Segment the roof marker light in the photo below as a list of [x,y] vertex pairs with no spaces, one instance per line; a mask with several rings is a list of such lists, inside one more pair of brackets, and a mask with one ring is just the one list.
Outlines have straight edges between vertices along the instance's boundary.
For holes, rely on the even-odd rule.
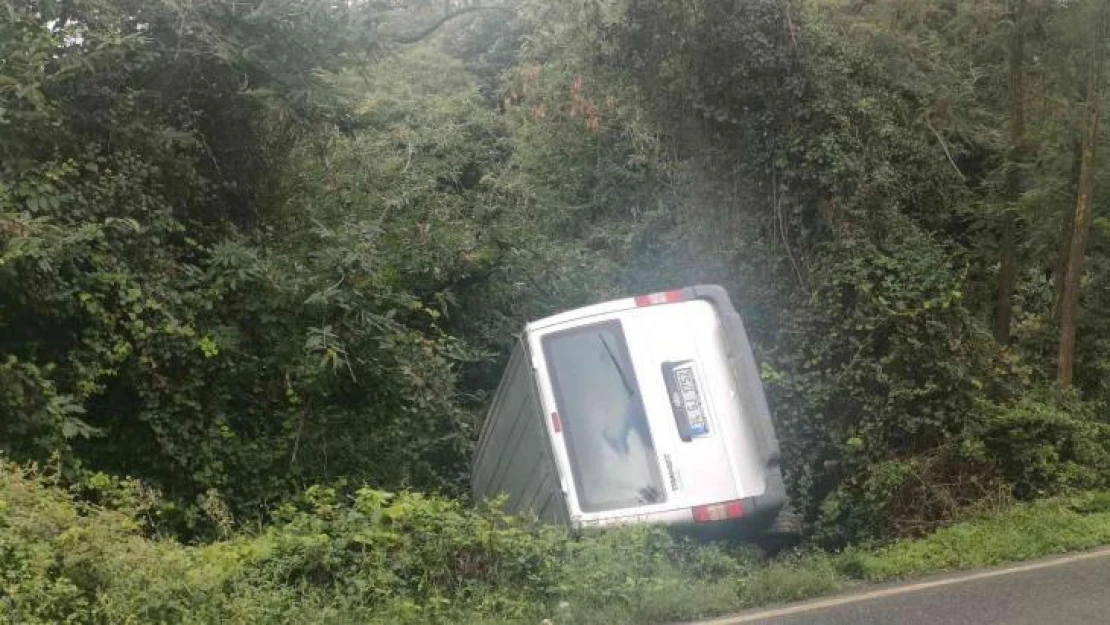
[[636,307],[643,307],[660,304],[673,303],[683,301],[682,291],[676,290],[671,291],[658,292],[647,295],[636,296],[634,299]]

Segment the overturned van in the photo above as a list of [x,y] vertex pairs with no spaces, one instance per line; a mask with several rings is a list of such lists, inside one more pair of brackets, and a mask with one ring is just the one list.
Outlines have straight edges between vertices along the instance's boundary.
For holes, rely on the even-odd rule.
[[576,528],[630,523],[701,524],[726,521],[754,531],[769,527],[785,504],[777,441],[745,329],[725,290],[717,285],[694,287],[607,302],[562,313],[527,325],[510,359],[483,426],[472,470],[472,492],[476,499],[505,495],[508,512],[533,513],[542,519]]

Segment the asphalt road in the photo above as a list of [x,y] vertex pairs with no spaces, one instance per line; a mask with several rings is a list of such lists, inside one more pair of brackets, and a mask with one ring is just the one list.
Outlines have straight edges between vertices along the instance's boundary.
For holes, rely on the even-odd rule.
[[872,587],[853,593],[771,609],[753,611],[707,622],[716,625],[764,624],[769,625],[985,625],[989,624],[1032,625],[1110,624],[1110,548],[1070,556],[924,579],[897,585]]

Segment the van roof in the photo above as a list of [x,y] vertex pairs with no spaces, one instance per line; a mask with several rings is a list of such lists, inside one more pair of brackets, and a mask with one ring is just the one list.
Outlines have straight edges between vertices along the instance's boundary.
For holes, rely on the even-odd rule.
[[616,312],[623,310],[636,308],[636,297],[627,297],[578,308],[577,308],[531,322],[525,326],[525,332],[532,332],[567,322],[594,316]]

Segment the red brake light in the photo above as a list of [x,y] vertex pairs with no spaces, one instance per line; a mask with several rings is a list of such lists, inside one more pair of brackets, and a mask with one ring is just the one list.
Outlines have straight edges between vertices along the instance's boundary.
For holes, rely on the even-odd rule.
[[660,292],[634,297],[636,307],[642,307],[660,304],[679,302],[683,300],[682,292],[678,290]]
[[694,507],[692,510],[694,521],[699,524],[736,518],[743,516],[743,510],[741,501],[736,500]]
[[552,412],[551,415],[552,426],[553,430],[557,433],[561,432],[561,420],[557,412]]

